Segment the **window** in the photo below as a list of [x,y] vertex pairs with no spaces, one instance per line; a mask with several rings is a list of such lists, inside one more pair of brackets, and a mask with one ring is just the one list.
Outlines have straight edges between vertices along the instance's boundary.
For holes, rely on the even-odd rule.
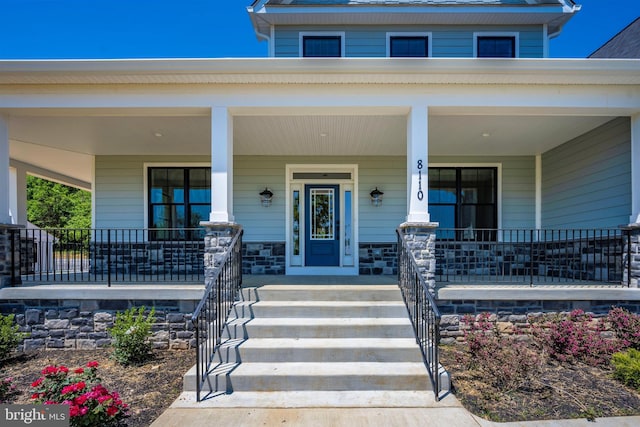
[[342,57],[342,36],[338,35],[302,35],[302,57]]
[[[211,172],[209,167],[182,168],[178,167],[154,167],[148,169],[149,203],[149,229],[178,229],[199,227],[200,221],[209,219],[211,197]],[[162,230],[150,234],[150,240],[157,240],[174,239],[197,236],[189,236],[182,230],[168,231]]]
[[[472,233],[472,229],[497,229],[497,168],[474,167],[470,168],[442,167],[429,168],[429,199],[430,215],[433,221],[439,222],[441,229],[464,229]],[[454,238],[452,231],[443,230],[443,235],[438,238]],[[463,231],[459,237],[467,238],[478,237],[477,233],[471,237]],[[483,239],[491,238],[496,234],[490,231],[490,236],[484,235]]]
[[428,57],[429,52],[428,45],[428,37],[424,36],[389,36],[389,57]]
[[476,57],[483,58],[516,58],[516,38],[513,36],[476,36]]

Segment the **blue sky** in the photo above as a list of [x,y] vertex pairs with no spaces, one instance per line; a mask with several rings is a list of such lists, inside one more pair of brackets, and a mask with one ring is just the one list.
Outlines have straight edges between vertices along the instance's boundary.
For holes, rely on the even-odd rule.
[[[2,23],[0,27],[0,59],[101,58],[207,57],[266,57],[267,43],[257,41],[245,8],[252,0],[0,0]],[[550,42],[550,57],[586,57],[640,15],[640,0],[615,1],[611,0],[577,0],[584,7],[565,27],[561,35]]]

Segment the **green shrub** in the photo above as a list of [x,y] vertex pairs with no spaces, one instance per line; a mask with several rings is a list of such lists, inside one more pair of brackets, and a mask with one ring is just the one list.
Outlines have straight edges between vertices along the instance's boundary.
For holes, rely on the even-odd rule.
[[0,362],[8,358],[18,345],[21,339],[23,334],[18,332],[19,328],[14,322],[14,315],[12,314],[7,316],[0,315]]
[[146,316],[144,315],[145,307],[143,306],[137,309],[133,308],[117,313],[115,322],[113,327],[108,330],[113,339],[113,345],[114,349],[113,356],[117,362],[123,365],[138,364],[142,363],[150,359],[151,355],[152,345],[149,340],[151,333],[151,328],[155,320],[155,311],[154,307]]
[[631,348],[626,351],[615,353],[612,357],[612,363],[614,367],[614,377],[625,384],[634,388],[640,391],[640,351]]

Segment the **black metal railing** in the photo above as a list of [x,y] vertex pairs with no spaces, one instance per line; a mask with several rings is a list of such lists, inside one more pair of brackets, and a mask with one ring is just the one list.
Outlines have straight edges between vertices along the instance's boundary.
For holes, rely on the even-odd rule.
[[202,282],[204,275],[204,228],[190,228],[188,229],[18,229],[10,230],[14,235],[12,240],[16,246],[14,261],[18,266],[20,282],[50,283],[55,282],[113,283],[142,282]]
[[221,343],[221,339],[228,316],[241,288],[242,282],[242,237],[243,231],[240,229],[231,242],[227,252],[214,271],[211,277],[207,276],[205,291],[203,296],[192,316],[196,340],[196,381],[197,401],[202,401],[202,392],[209,377],[210,370],[217,346]]
[[416,336],[416,340],[420,347],[432,384],[436,400],[439,400],[442,392],[441,388],[439,356],[438,349],[440,338],[440,325],[441,315],[423,275],[424,270],[419,267],[411,250],[405,241],[401,230],[397,230],[398,240],[398,273],[399,285],[412,322]]
[[618,229],[539,229],[535,230],[527,229],[437,229],[436,234],[436,281],[440,284],[447,283],[460,283],[509,284],[520,283],[529,285],[542,284],[621,284],[625,275],[625,231]]

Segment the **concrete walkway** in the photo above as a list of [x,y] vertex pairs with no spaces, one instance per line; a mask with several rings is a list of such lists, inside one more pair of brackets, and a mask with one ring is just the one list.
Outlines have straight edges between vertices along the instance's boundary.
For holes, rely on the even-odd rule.
[[150,427],[200,427],[209,426],[224,427],[293,426],[302,427],[462,427],[640,427],[640,417],[598,418],[595,423],[584,419],[497,423],[477,417],[468,412],[453,395],[447,396],[439,402],[429,402],[425,406],[397,407],[345,407],[350,403],[342,400],[339,407],[283,407],[274,402],[273,407],[215,407],[214,399],[195,404],[195,396],[183,394]]

